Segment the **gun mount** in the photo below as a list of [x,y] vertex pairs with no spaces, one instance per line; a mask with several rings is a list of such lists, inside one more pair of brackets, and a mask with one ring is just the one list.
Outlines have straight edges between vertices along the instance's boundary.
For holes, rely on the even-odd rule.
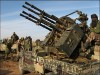
[[[24,11],[19,15],[23,17],[24,17],[29,20],[33,22],[37,25],[39,25],[46,29],[50,31],[50,32],[46,37],[42,43],[43,46],[55,47],[55,48],[60,50],[60,51],[65,53],[68,57],[70,57],[75,49],[79,43],[83,35],[83,33],[79,26],[76,24],[74,20],[69,17],[68,16],[74,13],[79,12],[77,11],[73,12],[60,18],[57,18],[57,17],[53,15],[49,15],[49,14],[42,10],[27,2],[24,3],[27,4],[22,6],[22,7],[33,13],[39,17],[39,18],[36,17],[31,14]],[[29,8],[30,7],[32,8]]]

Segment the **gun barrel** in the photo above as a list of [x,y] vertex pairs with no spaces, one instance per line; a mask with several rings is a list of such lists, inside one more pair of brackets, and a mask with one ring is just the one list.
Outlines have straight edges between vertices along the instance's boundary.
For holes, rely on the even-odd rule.
[[61,32],[61,30],[52,24],[46,21],[41,18],[39,19],[30,14],[26,13],[28,12],[23,11],[22,13],[23,13],[36,20],[37,20],[37,23],[41,24],[42,23],[50,27],[51,28],[52,28],[58,31],[59,32]]
[[52,29],[47,27],[47,26],[40,24],[40,26],[43,26],[41,27],[48,29],[46,30],[52,31]]
[[[36,21],[22,14],[19,15],[35,23],[38,23]],[[53,30],[44,25],[43,24],[39,24],[40,26],[50,31],[51,31]]]
[[42,10],[31,4],[27,2],[24,3],[26,4],[40,12],[41,12],[49,17],[52,16],[48,14]]
[[34,13],[40,17],[42,17],[52,23],[55,24],[55,22],[46,17],[39,13],[23,5],[22,7],[23,7],[28,10],[32,12],[33,13]]
[[23,11],[22,13],[23,13],[29,16],[30,17],[34,18],[34,19],[39,21],[39,19],[30,14],[26,13],[28,12]]
[[71,15],[79,11],[77,10],[71,13],[66,15],[67,16]]
[[42,10],[29,3],[27,2],[24,3],[35,9],[41,13],[45,16],[46,16],[51,19],[55,20],[56,22],[65,26],[67,25],[65,24],[61,21],[55,16],[54,15],[50,15]]
[[26,4],[39,11],[42,12],[42,10],[29,3],[27,2],[24,3]]
[[19,15],[21,16],[35,23],[36,23],[36,21],[22,14]]
[[41,12],[50,18],[54,18],[56,16],[52,16],[42,10],[31,4],[27,2],[24,3],[26,4],[40,12]]
[[37,15],[41,15],[39,13],[29,8],[24,5],[21,7],[23,7],[28,10],[36,14]]
[[48,26],[58,31],[59,32],[61,32],[61,30],[57,27],[50,23],[42,19],[40,19],[42,23],[43,23]]
[[54,24],[55,24],[55,22],[44,16],[43,17],[43,18]]

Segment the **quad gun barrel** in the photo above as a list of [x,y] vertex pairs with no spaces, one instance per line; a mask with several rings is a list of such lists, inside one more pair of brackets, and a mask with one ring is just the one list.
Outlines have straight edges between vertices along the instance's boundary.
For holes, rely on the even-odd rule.
[[[22,14],[19,15],[35,23],[38,23],[36,21]],[[40,26],[50,31],[51,31],[53,30],[49,28],[42,24],[40,24]]]
[[[58,24],[65,26],[64,21],[63,23],[60,19],[53,15],[50,15],[42,10],[38,8],[33,5],[32,5],[27,2],[24,3],[32,8],[30,8],[24,5],[22,7],[33,13],[39,17],[39,18],[36,17],[31,14],[24,11],[21,13],[21,17],[23,14],[23,17],[27,17],[28,20],[30,20],[38,25],[39,25],[51,31],[52,29],[57,31],[58,32],[62,32],[62,30],[58,27],[55,25]],[[33,8],[35,9],[32,9]]]
[[[21,11],[23,12],[19,15],[33,22],[37,25],[39,25],[44,28],[50,31],[51,31],[46,37],[42,43],[42,46],[46,46],[51,48],[51,47],[55,48],[55,50],[56,51],[49,50],[50,51],[54,53],[57,51],[56,50],[57,50],[66,54],[66,56],[71,57],[73,54],[74,53],[78,52],[74,50],[77,48],[77,47],[79,43],[83,36],[83,32],[82,31],[76,23],[69,17],[66,17],[77,12],[78,12],[80,11],[75,11],[71,13],[60,18],[57,17],[53,15],[51,15],[42,10],[27,2],[25,2],[25,5],[21,6],[24,8],[31,12],[32,13],[25,12],[27,11]],[[82,15],[82,13],[79,13],[79,15]],[[83,18],[82,19],[83,21]]]
[[40,9],[35,6],[30,4],[31,3],[25,2],[26,5],[28,5],[32,8],[36,9],[38,11],[43,15],[41,16],[45,16],[55,21],[60,24],[65,25],[67,24],[64,24],[61,20],[60,22],[59,18],[54,15],[50,15],[44,11]]

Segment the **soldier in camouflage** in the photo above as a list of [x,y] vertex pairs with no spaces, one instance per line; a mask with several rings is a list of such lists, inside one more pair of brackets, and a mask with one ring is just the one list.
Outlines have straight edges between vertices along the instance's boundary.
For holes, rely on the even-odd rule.
[[[92,21],[90,25],[90,29],[91,33],[89,35],[87,39],[84,47],[85,47],[85,48],[84,52],[85,50],[87,54],[86,57],[90,59],[92,57],[90,56],[94,54],[94,47],[95,45],[99,45],[100,47],[100,21],[98,20],[98,16],[96,14],[92,14],[91,17]],[[89,48],[90,50],[91,51],[88,50]]]
[[12,36],[11,37],[13,45],[19,38],[15,32],[14,32]]
[[31,51],[32,49],[32,38],[29,36],[25,38],[24,41],[25,50],[27,51]]
[[98,21],[99,23],[98,16],[96,14],[92,14],[91,17],[92,21],[90,25],[90,28],[91,32],[95,32],[98,33],[98,30],[100,32],[97,28],[96,30],[97,26]]

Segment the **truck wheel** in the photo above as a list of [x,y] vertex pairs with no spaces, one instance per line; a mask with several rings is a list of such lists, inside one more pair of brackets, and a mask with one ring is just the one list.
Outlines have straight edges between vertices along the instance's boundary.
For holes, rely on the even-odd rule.
[[24,75],[25,72],[23,66],[23,58],[20,58],[19,61],[19,70],[21,75]]

